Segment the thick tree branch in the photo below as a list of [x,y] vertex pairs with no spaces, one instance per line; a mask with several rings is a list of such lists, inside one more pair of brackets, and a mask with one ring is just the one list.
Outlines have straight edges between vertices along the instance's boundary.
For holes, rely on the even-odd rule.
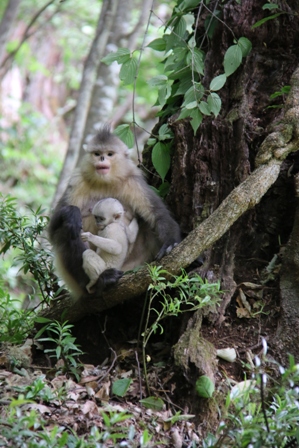
[[[164,257],[160,264],[171,274],[178,274],[182,268],[188,267],[202,252],[213,244],[227,232],[240,216],[260,202],[262,198],[276,180],[279,174],[281,164],[288,154],[295,151],[299,148],[299,67],[293,75],[291,92],[286,107],[285,119],[279,130],[269,134],[262,144],[256,159],[258,166],[250,176],[232,191],[214,212],[185,238],[168,256]],[[64,312],[63,318],[72,321],[78,320],[90,313],[99,312],[128,300],[142,295],[146,290],[150,282],[150,277],[147,267],[142,267],[136,272],[124,276],[114,288],[105,292],[103,296],[96,299],[85,298],[74,303],[71,298],[65,299],[55,306],[41,313],[45,317],[59,320]]]

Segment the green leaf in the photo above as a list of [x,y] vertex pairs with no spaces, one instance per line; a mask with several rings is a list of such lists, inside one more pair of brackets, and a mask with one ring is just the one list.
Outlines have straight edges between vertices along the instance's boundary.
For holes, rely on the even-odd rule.
[[125,48],[119,48],[116,52],[112,52],[107,55],[100,60],[108,65],[115,61],[119,63],[119,64],[123,64],[123,63],[128,61],[131,57],[131,53],[129,49]]
[[131,127],[127,124],[124,124],[119,126],[114,130],[114,134],[118,136],[128,147],[128,148],[132,148],[134,146],[135,138],[134,140],[134,135],[130,128]]
[[272,20],[276,18],[282,14],[284,13],[277,13],[275,14],[262,19],[254,24],[251,28],[253,29],[258,27],[265,23],[266,22],[270,20]]
[[178,118],[178,120],[188,117],[190,117],[190,115],[191,111],[185,108],[182,108],[182,109]]
[[187,11],[188,9],[192,9],[198,6],[199,2],[198,0],[184,0],[179,4],[178,9],[181,11]]
[[179,79],[179,86],[177,90],[174,95],[174,96],[183,95],[192,87],[192,73],[190,69],[190,72],[184,76],[185,77]]
[[170,97],[171,93],[171,86],[168,84],[164,86],[160,88],[159,87],[158,94],[158,98],[160,106],[163,107],[165,104],[167,99]]
[[166,181],[166,182],[161,183],[161,184],[158,189],[157,193],[163,198],[168,194],[170,187],[170,183]]
[[160,87],[165,86],[168,80],[168,77],[165,75],[157,75],[149,80],[148,83],[151,87]]
[[265,9],[271,10],[276,9],[278,8],[278,4],[274,3],[266,3],[268,4],[264,4],[262,7],[263,10],[267,10]]
[[214,392],[215,388],[214,384],[208,376],[204,375],[203,374],[196,382],[196,391],[199,396],[205,398],[211,398]]
[[198,102],[197,101],[193,101],[191,102],[187,104],[186,103],[186,107],[185,105],[186,109],[188,109],[188,110],[196,108],[198,106]]
[[184,37],[186,31],[187,25],[185,20],[184,17],[180,17],[178,21],[176,23],[173,30],[174,34],[181,37],[181,38],[185,38]]
[[151,396],[144,399],[140,400],[140,403],[147,408],[153,409],[154,410],[159,411],[163,410],[164,403],[162,399],[160,398]]
[[157,139],[152,137],[147,140],[147,145],[152,146],[157,142]]
[[204,88],[201,83],[194,83],[188,90],[185,94],[184,99],[183,106],[187,107],[188,104],[195,101],[198,103],[202,98],[204,94]]
[[154,167],[162,179],[163,182],[165,180],[164,179],[170,167],[170,161],[171,161],[169,149],[169,145],[167,145],[163,143],[158,142],[153,148],[152,153],[152,162],[154,166]]
[[204,53],[196,48],[194,48],[191,53],[190,51],[187,56],[187,64],[193,66],[196,71],[202,75],[204,75]]
[[211,112],[217,117],[220,111],[221,107],[221,100],[219,96],[215,93],[212,92],[208,97],[207,100],[207,102],[209,106]]
[[137,72],[137,68],[138,64],[136,58],[132,57],[131,59],[124,63],[123,63],[121,67],[119,76],[125,85],[131,84],[134,82]]
[[241,49],[242,53],[242,56],[245,57],[249,54],[252,48],[252,44],[250,40],[244,37],[240,37],[242,38],[238,39],[238,45]]
[[225,74],[222,74],[218,76],[211,80],[210,85],[210,90],[215,91],[217,91],[221,89],[225,83],[227,78]]
[[209,105],[206,102],[202,101],[201,101],[198,106],[200,111],[205,115],[209,115],[208,116],[212,113],[211,112]]
[[232,45],[234,46],[229,47],[225,54],[224,59],[223,66],[224,64],[224,69],[226,76],[230,76],[231,74],[235,72],[240,65],[242,61],[242,52],[241,48],[237,45]]
[[129,388],[130,384],[132,383],[132,379],[128,378],[123,378],[125,379],[120,379],[115,381],[112,385],[112,393],[115,395],[122,397],[124,397],[126,393]]
[[158,131],[159,136],[159,140],[164,140],[173,138],[173,133],[167,124],[163,124],[159,129],[159,133]]
[[148,44],[147,47],[151,48],[157,51],[165,51],[166,47],[166,43],[164,39],[162,38],[157,38]]
[[203,115],[199,110],[198,108],[191,111],[190,112],[191,121],[191,125],[193,129],[194,135],[196,134],[197,130],[202,122],[203,118]]

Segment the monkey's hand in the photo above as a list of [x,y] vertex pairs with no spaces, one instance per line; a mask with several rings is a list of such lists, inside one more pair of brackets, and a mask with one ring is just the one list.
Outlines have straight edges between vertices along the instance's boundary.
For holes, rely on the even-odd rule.
[[170,253],[174,247],[178,245],[178,242],[174,241],[172,242],[168,242],[163,244],[161,248],[155,258],[157,260],[159,260]]
[[89,232],[82,232],[81,234],[81,238],[83,242],[90,242],[91,237],[92,239],[92,234]]

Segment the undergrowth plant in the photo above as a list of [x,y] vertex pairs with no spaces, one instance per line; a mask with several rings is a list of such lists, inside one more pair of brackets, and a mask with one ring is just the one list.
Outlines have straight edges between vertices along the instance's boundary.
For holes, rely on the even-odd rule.
[[40,207],[35,211],[29,208],[30,213],[27,215],[23,214],[19,211],[16,199],[10,196],[4,196],[0,194],[0,219],[1,223],[0,234],[0,254],[7,257],[13,250],[13,258],[12,265],[16,267],[25,274],[30,274],[31,285],[33,291],[32,296],[39,295],[42,301],[49,303],[50,299],[53,295],[53,291],[57,290],[56,277],[53,272],[53,257],[51,252],[44,237],[46,227],[48,223],[48,217],[44,215],[44,210]]
[[[293,356],[289,356],[289,366],[285,368],[272,359],[263,358],[255,357],[255,367],[250,379],[234,386],[228,394],[220,423],[214,434],[209,434],[200,446],[204,448],[217,448],[224,447],[247,448],[290,448],[299,446],[299,365],[295,364]],[[272,378],[268,372],[277,372]]]
[[5,342],[9,342],[13,344],[19,344],[23,342],[28,335],[33,326],[33,322],[34,318],[33,313],[29,310],[18,309],[17,305],[18,305],[17,301],[12,299],[9,294],[5,292],[3,288],[0,285],[0,343]]
[[[141,323],[145,315],[144,329],[142,335],[142,341],[143,361],[145,377],[148,391],[150,389],[147,381],[146,360],[146,347],[151,336],[157,332],[163,333],[164,330],[161,321],[167,317],[173,316],[177,316],[182,313],[199,310],[204,307],[216,305],[220,300],[220,283],[209,283],[197,274],[188,275],[183,269],[181,275],[173,275],[169,273],[160,266],[152,266],[148,266],[151,278],[151,282],[148,288],[147,295],[147,299],[144,305]],[[154,316],[153,323],[149,322],[152,316]]]
[[[67,373],[73,375],[79,382],[82,364],[79,360],[79,356],[83,354],[83,352],[75,342],[76,338],[72,336],[71,329],[74,326],[66,321],[62,323],[41,317],[36,319],[36,322],[47,324],[34,336],[36,340],[43,343],[52,344],[54,347],[46,348],[44,349],[44,353],[48,353],[50,357],[56,359],[57,373]],[[40,337],[44,332],[48,333],[46,337]],[[57,363],[61,360],[62,364]]]
[[137,446],[141,448],[147,448],[155,446],[149,443],[151,438],[146,428],[139,436],[135,430],[133,424],[124,426],[120,426],[122,422],[131,418],[131,415],[125,412],[102,412],[103,422],[100,428],[94,426],[90,429],[89,433],[83,436],[78,435],[68,426],[51,425],[48,429],[47,422],[34,408],[30,411],[25,408],[35,403],[34,401],[26,399],[22,394],[16,399],[12,400],[7,410],[6,414],[2,413],[0,417],[0,447],[25,448],[38,448],[42,447],[49,448],[105,448],[112,446],[116,448],[133,448]]

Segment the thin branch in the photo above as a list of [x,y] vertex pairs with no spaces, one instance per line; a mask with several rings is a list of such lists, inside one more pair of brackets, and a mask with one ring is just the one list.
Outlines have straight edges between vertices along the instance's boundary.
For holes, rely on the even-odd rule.
[[30,30],[36,21],[45,10],[52,4],[57,0],[50,0],[49,2],[44,5],[41,9],[36,12],[27,26],[19,43],[16,49],[7,55],[0,66],[4,68],[8,60],[13,58],[17,53],[27,38],[28,39],[30,36]]

